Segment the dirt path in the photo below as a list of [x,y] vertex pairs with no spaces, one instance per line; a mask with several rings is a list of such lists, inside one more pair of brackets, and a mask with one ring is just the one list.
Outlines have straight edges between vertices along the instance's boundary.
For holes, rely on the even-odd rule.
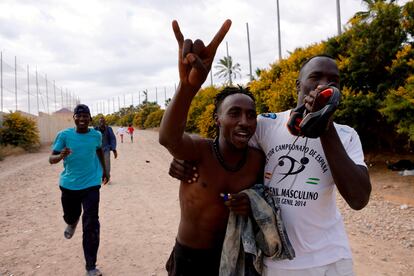
[[[178,183],[167,175],[170,154],[158,144],[156,131],[137,131],[135,144],[127,142],[119,145],[119,159],[112,162],[112,183],[101,189],[101,242],[98,258],[98,267],[107,275],[166,275],[163,267],[173,245],[179,218],[178,191]],[[64,225],[60,203],[60,194],[57,183],[61,165],[48,165],[48,148],[38,153],[9,157],[0,164],[0,213],[0,275],[85,275],[80,228],[71,240],[64,240],[63,235]],[[414,275],[414,208],[410,205],[406,208],[400,209],[401,202],[397,204],[383,200],[383,196],[389,194],[399,199],[414,198],[414,193],[410,190],[414,177],[402,178],[393,173],[389,179],[384,179],[383,173],[373,171],[372,178],[374,185],[374,195],[368,207],[360,212],[351,211],[341,203],[355,259],[357,275]]]

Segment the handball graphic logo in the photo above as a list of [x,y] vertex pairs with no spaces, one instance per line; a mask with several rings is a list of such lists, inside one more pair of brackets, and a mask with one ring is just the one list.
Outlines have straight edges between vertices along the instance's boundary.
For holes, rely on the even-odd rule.
[[305,169],[307,164],[309,163],[309,159],[307,157],[303,157],[298,161],[292,157],[287,155],[283,155],[285,156],[281,156],[278,160],[278,167],[280,167],[284,170],[278,174],[284,175],[284,177],[278,181],[278,183],[285,179],[287,177],[291,175],[296,175],[300,173]]

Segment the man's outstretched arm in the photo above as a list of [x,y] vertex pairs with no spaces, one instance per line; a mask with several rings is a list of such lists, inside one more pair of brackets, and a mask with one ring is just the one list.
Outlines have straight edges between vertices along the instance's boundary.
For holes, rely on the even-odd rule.
[[210,70],[216,52],[218,47],[227,33],[231,25],[231,20],[226,20],[209,45],[205,46],[203,42],[198,39],[193,42],[189,39],[184,39],[177,21],[172,21],[172,26],[178,45],[178,64],[180,81],[176,92],[163,117],[159,133],[159,142],[168,149],[173,156],[180,159],[193,160],[198,159],[199,151],[192,137],[184,133],[188,111],[192,100],[206,79]]

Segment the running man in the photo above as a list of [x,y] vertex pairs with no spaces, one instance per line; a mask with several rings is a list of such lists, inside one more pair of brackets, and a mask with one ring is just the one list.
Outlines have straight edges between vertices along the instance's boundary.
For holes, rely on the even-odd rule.
[[86,275],[91,276],[98,276],[103,274],[96,267],[97,254],[100,240],[99,205],[101,182],[106,185],[108,178],[102,148],[102,140],[100,132],[88,127],[91,120],[91,116],[88,106],[80,104],[75,107],[73,117],[76,128],[68,128],[59,132],[52,147],[52,153],[49,158],[50,164],[55,164],[63,160],[64,169],[60,176],[61,200],[64,214],[63,218],[67,225],[63,235],[67,239],[71,239],[75,231],[83,208],[82,222],[83,230],[83,248],[86,265]]

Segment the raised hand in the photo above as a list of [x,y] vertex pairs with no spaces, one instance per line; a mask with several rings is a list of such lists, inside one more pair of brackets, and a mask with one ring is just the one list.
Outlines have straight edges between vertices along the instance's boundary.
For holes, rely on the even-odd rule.
[[210,70],[216,52],[218,47],[224,38],[231,26],[231,20],[227,19],[223,24],[210,43],[206,47],[202,41],[198,39],[193,42],[191,39],[185,39],[176,20],[172,21],[172,27],[179,46],[179,53],[178,60],[179,74],[181,85],[188,86],[196,91],[199,89],[206,79]]

